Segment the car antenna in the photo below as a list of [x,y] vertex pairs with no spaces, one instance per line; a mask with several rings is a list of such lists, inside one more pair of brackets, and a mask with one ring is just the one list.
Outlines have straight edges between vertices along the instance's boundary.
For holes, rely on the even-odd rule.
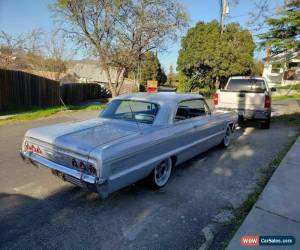
[[[136,119],[134,119],[138,128],[140,132],[140,134],[144,134],[143,133],[139,125],[139,124]],[[132,118],[134,114],[131,106],[129,102],[128,104],[132,114]]]

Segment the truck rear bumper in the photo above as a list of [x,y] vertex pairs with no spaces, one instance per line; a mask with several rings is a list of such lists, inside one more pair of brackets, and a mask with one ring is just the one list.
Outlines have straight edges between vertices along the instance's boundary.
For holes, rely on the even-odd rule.
[[237,113],[239,117],[241,117],[245,119],[265,120],[267,120],[270,118],[271,114],[271,110],[267,109],[268,110],[254,110],[236,109],[223,108],[219,108],[217,109],[223,110],[235,112]]
[[264,120],[268,120],[270,118],[271,112],[267,110],[265,111],[248,110],[237,110],[238,114],[244,118],[247,119]]

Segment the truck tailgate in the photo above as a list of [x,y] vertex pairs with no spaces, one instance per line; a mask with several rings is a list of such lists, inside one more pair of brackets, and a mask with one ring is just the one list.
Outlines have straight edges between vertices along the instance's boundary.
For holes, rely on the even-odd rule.
[[223,107],[228,109],[241,110],[245,109],[250,110],[264,110],[265,97],[265,93],[249,92],[240,92],[224,91],[220,91],[219,96],[219,100],[218,107],[221,108]]

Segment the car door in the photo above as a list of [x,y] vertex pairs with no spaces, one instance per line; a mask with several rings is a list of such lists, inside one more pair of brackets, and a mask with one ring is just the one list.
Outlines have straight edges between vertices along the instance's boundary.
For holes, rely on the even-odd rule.
[[210,113],[209,109],[207,105],[203,99],[191,99],[180,102],[177,108],[173,123],[174,123],[174,130],[177,135],[176,137],[177,143],[181,149],[180,153],[178,155],[178,161],[182,162],[208,149],[211,145],[209,139],[211,134],[213,130],[210,126]]

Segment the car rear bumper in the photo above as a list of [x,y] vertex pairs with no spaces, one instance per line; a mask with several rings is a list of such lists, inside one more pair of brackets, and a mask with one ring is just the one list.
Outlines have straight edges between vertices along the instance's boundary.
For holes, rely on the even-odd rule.
[[[79,186],[84,186],[84,184],[100,184],[104,183],[104,180],[98,177],[89,175],[81,172],[75,169],[72,169],[56,163],[49,160],[38,155],[30,153],[28,153],[20,151],[20,154],[22,158],[25,162],[33,164],[35,166],[40,167],[44,167],[49,169],[53,172],[60,173],[66,176],[65,180]],[[78,185],[81,183],[83,185]]]

